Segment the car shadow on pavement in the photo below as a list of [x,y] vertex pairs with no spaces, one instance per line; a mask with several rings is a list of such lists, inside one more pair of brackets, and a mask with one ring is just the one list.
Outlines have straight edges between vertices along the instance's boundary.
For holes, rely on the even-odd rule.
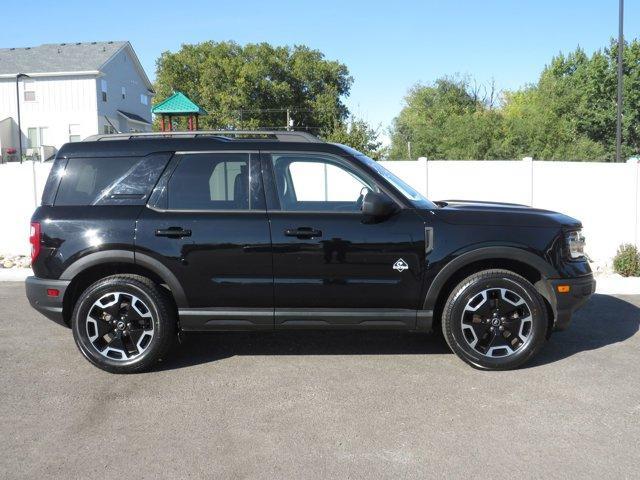
[[181,343],[169,356],[165,361],[157,365],[156,370],[167,370],[186,367],[239,355],[396,355],[450,354],[451,352],[441,336],[418,333],[383,331],[360,331],[333,330],[323,331],[239,332],[185,334]]
[[[165,361],[157,365],[155,371],[178,369],[240,355],[397,355],[451,354],[442,336],[417,333],[381,331],[334,331],[235,332],[194,334],[185,334],[180,345],[169,356]],[[575,316],[568,330],[564,332],[555,332],[537,357],[524,368],[556,362],[580,352],[599,348],[626,340],[638,331],[640,323],[640,308],[621,298],[596,294]]]
[[624,296],[616,297],[609,295],[595,294],[582,309],[576,312],[568,329],[562,332],[554,332],[551,337],[538,356],[531,361],[525,368],[538,366],[556,362],[581,352],[600,348],[627,340],[638,332],[640,324],[640,307],[624,299]]

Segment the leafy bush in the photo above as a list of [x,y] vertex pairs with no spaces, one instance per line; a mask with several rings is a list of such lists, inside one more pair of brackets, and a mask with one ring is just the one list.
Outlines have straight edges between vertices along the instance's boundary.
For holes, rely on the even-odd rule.
[[640,276],[640,253],[634,245],[630,244],[624,244],[619,247],[616,255],[614,258],[613,263],[614,271],[625,277],[632,276]]

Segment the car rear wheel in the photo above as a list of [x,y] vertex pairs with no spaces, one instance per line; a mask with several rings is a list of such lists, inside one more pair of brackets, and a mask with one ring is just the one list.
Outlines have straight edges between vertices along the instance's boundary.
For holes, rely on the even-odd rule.
[[145,277],[137,275],[114,275],[100,280],[91,285],[82,293],[75,306],[72,318],[72,328],[75,341],[82,354],[92,363],[101,369],[114,373],[133,373],[147,370],[165,355],[173,344],[177,336],[177,325],[174,311],[166,294],[153,282]]
[[544,343],[547,326],[547,314],[542,299],[531,283],[509,270],[484,270],[466,278],[456,286],[450,295],[443,309],[442,324],[443,333],[450,348],[464,361],[477,368],[491,370],[503,370],[517,368],[532,358],[539,350]]

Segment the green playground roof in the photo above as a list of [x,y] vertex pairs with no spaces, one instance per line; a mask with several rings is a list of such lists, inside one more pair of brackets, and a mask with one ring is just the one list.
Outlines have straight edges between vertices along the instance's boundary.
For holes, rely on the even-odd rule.
[[157,114],[166,114],[164,115],[173,114],[177,115],[186,114],[206,114],[207,112],[202,108],[196,104],[180,91],[175,91],[172,95],[152,108],[152,113]]

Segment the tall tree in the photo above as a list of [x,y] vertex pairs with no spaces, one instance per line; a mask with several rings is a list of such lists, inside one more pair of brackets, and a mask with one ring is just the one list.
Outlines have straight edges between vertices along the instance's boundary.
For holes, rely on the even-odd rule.
[[494,95],[491,89],[485,89],[474,84],[468,78],[446,77],[437,80],[431,85],[419,84],[411,88],[405,100],[405,106],[393,123],[391,135],[392,142],[390,158],[409,158],[409,142],[414,157],[421,156],[437,159],[449,158],[454,159],[497,158],[501,156],[499,137],[502,127],[502,118],[494,108]]
[[344,64],[334,61],[326,60],[321,52],[304,46],[278,47],[263,43],[240,46],[234,42],[207,42],[191,45],[183,45],[178,52],[164,52],[157,61],[156,88],[158,101],[167,97],[174,90],[180,90],[208,111],[208,115],[202,118],[200,123],[203,128],[284,128],[286,124],[286,109],[290,110],[294,128],[318,134],[329,134],[336,123],[345,122],[349,112],[342,99],[348,96],[353,80]]
[[[414,156],[425,155],[431,158],[475,158],[480,159],[533,157],[539,159],[564,160],[599,160],[612,161],[615,157],[617,42],[613,40],[608,47],[588,55],[580,47],[566,55],[556,55],[545,68],[536,83],[513,92],[505,92],[497,109],[485,96],[477,95],[478,90],[469,80],[444,78],[429,86],[419,85],[411,89],[405,100],[405,105],[393,123],[391,158],[407,158],[407,142],[411,140]],[[640,154],[640,42],[636,39],[626,44],[624,58],[623,155],[627,157]]]

